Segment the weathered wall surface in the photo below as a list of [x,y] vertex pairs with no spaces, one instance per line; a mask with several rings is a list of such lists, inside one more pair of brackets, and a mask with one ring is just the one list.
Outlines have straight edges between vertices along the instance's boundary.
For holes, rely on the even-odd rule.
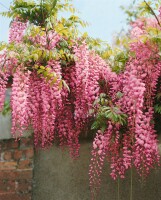
[[1,140],[0,143],[0,200],[31,200],[32,198],[32,190],[33,168],[33,159],[34,153],[33,146],[33,142],[32,138],[21,138],[21,140],[17,142],[13,139],[5,140]]
[[12,137],[11,134],[11,115],[9,114],[5,116],[4,117],[1,113],[0,115],[0,139],[10,139]]
[[[90,158],[90,154],[91,142],[85,142],[81,144],[80,158],[76,161],[70,160],[68,152],[63,152],[57,147],[53,147],[49,150],[40,150],[36,152],[35,157],[34,182],[33,196],[33,200],[90,200],[89,180],[88,173]],[[161,169],[157,170],[154,170],[144,183],[142,182],[137,175],[133,171],[133,200],[161,200]],[[117,182],[112,181],[109,175],[108,168],[106,166],[103,175],[102,187],[100,193],[96,199],[97,200],[117,200],[117,196],[118,186]],[[120,200],[130,200],[130,173],[127,174],[127,179],[123,180],[120,180]]]
[[[11,133],[11,116],[12,115],[8,114],[5,116],[3,116],[0,112],[0,140],[5,139],[7,139],[12,138]],[[11,92],[11,89],[7,89],[6,94],[6,100],[9,100]]]

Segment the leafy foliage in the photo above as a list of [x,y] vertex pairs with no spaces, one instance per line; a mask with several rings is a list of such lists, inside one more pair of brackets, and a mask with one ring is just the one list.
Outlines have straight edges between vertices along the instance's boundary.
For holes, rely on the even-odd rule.
[[[103,133],[107,128],[108,124],[108,120],[109,121],[115,124],[117,123],[123,125],[121,126],[126,125],[127,121],[127,115],[121,112],[119,108],[119,107],[112,105],[112,101],[108,98],[106,94],[101,94],[99,98],[94,102],[95,107],[97,108],[95,112],[96,114],[95,118],[95,122],[93,123],[91,128],[94,129],[98,130],[102,130]],[[123,95],[120,93],[118,93],[118,96],[119,98]]]
[[6,116],[6,115],[10,113],[11,109],[10,105],[10,101],[5,101],[3,110],[2,111],[2,115]]
[[[8,53],[8,57],[10,57],[14,54],[15,58],[18,59],[18,63],[23,63],[30,71],[37,70],[39,74],[43,75],[47,80],[51,80],[54,84],[57,78],[54,73],[51,73],[49,69],[45,69],[44,65],[46,65],[48,61],[53,59],[61,62],[62,65],[68,65],[74,63],[74,56],[72,50],[72,46],[75,42],[74,41],[78,36],[79,33],[78,28],[79,25],[83,26],[83,27],[87,25],[87,23],[82,21],[75,13],[77,11],[73,7],[69,0],[65,0],[63,4],[62,1],[57,0],[35,1],[15,0],[11,6],[9,11],[1,14],[4,16],[12,17],[13,19],[18,17],[20,21],[24,22],[28,21],[28,26],[26,31],[23,37],[23,43],[19,43],[13,42],[9,44],[1,44],[1,49],[6,48]],[[57,33],[61,37],[57,44],[56,48],[50,50],[48,47],[51,43],[53,38],[49,38],[49,36],[54,29],[55,33],[55,38]],[[38,42],[34,42],[30,39],[38,36],[44,37],[46,41],[46,45],[42,47],[42,45]],[[62,11],[66,11],[71,13],[70,18],[59,17],[60,19],[58,21],[58,14]],[[37,67],[37,63],[41,63],[41,68]],[[13,70],[16,71],[16,65]]]
[[156,113],[161,114],[161,105],[157,104],[154,106],[154,108]]

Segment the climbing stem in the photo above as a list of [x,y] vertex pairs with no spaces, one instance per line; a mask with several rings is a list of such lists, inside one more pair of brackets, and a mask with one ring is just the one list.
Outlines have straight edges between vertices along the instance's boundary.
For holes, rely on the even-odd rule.
[[133,200],[133,169],[131,167],[130,180],[130,200]]
[[118,181],[117,194],[117,199],[120,200],[120,178],[118,176]]

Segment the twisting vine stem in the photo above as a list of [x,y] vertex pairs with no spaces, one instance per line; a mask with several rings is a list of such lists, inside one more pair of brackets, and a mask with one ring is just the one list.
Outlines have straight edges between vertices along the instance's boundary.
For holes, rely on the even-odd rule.
[[48,32],[45,19],[44,10],[43,6],[44,4],[44,0],[41,0],[41,9],[43,21],[42,26],[44,26],[45,30],[46,37],[47,49],[48,49],[50,41],[49,39]]
[[118,177],[118,184],[117,195],[117,199],[120,200],[120,179]]
[[130,200],[133,200],[133,171],[131,167],[130,180]]
[[147,0],[144,0],[145,3],[147,7],[148,7],[152,14],[155,18],[156,19],[159,26],[161,26],[160,22],[157,16],[154,11],[151,7],[146,1]]

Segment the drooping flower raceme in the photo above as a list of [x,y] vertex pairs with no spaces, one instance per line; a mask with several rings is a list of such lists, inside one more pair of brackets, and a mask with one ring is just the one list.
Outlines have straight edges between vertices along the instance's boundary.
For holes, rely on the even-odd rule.
[[[110,94],[113,102],[112,103],[119,107],[121,112],[125,113],[127,116],[127,125],[122,126],[121,124],[114,123],[107,121],[108,125],[104,133],[100,133],[100,130],[93,143],[93,148],[90,169],[90,182],[92,190],[99,189],[103,163],[106,157],[110,165],[112,178],[115,179],[118,177],[124,178],[126,170],[135,166],[140,176],[146,177],[149,173],[151,169],[160,164],[160,158],[158,148],[158,142],[156,136],[156,132],[154,128],[154,100],[156,93],[157,84],[161,74],[161,63],[158,56],[158,47],[148,41],[144,43],[140,38],[146,33],[146,29],[145,25],[154,27],[158,26],[155,20],[151,20],[145,24],[145,20],[137,20],[133,25],[131,32],[131,38],[135,40],[130,45],[130,50],[135,53],[135,57],[131,56],[129,60],[126,64],[125,71],[117,76],[113,81],[111,85],[108,85],[108,95]],[[121,98],[117,98],[117,94],[118,92],[122,94]],[[107,133],[108,137],[105,137]]]
[[24,34],[25,31],[27,27],[27,22],[24,22],[19,19],[20,18],[15,18],[12,22],[10,27],[9,34],[9,40],[10,44],[12,42],[20,43],[22,41]]
[[6,91],[6,87],[8,79],[8,74],[7,74],[2,71],[0,71],[0,111],[2,111],[4,104]]
[[61,109],[62,104],[61,93],[61,89],[60,91],[59,86],[61,79],[61,72],[60,65],[57,61],[50,60],[49,62],[48,60],[48,65],[46,66],[50,71],[55,73],[57,78],[57,80],[51,86],[51,81],[47,81],[43,76],[39,76],[35,71],[31,74],[30,78],[29,89],[29,104],[31,115],[31,123],[33,127],[34,131],[34,142],[36,147],[40,146],[43,148],[47,146],[52,144],[52,143],[55,138],[55,123],[59,109]]
[[11,131],[14,137],[18,138],[18,137],[22,136],[24,131],[28,129],[30,124],[30,119],[29,100],[29,81],[31,72],[27,70],[25,73],[23,70],[23,66],[19,66],[14,74],[12,88],[11,99],[12,117],[12,127]]
[[6,57],[5,52],[2,52],[0,55],[0,111],[4,110],[3,109],[4,104],[5,100],[6,89],[9,75],[8,70],[5,66],[6,66]]

